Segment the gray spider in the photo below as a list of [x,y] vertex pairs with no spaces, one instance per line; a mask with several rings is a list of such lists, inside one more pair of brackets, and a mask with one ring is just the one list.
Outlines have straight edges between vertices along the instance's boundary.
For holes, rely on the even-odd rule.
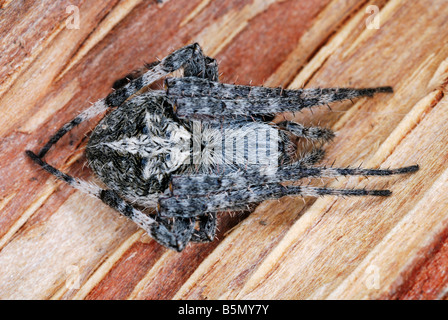
[[[288,90],[273,88],[233,85],[218,82],[218,66],[216,60],[203,55],[199,44],[191,44],[115,83],[116,90],[63,126],[37,154],[25,151],[32,160],[54,176],[74,187],[99,199],[136,223],[158,242],[168,248],[180,251],[190,242],[208,242],[214,239],[218,211],[245,209],[248,204],[290,195],[307,196],[337,195],[342,196],[389,196],[390,190],[342,189],[293,185],[285,187],[281,182],[299,180],[306,177],[369,176],[381,176],[414,172],[418,170],[418,165],[389,170],[352,168],[312,167],[323,158],[323,149],[315,148],[301,157],[295,156],[297,149],[291,138],[300,137],[320,142],[330,141],[334,135],[330,129],[306,126],[287,121],[275,125],[272,121],[274,113],[290,112],[338,101],[392,91],[392,87],[367,88],[363,89],[339,88]],[[111,109],[93,130],[86,148],[87,163],[108,189],[72,177],[56,169],[41,159],[61,137],[80,123]],[[148,86],[179,69],[183,71],[183,77],[165,78],[165,90],[149,90]],[[149,213],[148,208],[157,208]]]

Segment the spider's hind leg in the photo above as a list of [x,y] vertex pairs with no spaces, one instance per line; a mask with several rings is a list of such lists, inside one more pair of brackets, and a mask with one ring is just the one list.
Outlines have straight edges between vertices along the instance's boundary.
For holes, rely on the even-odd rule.
[[184,65],[184,77],[194,77],[206,79],[212,81],[218,81],[219,76],[218,69],[218,64],[216,60],[204,55],[200,49],[200,46],[195,52],[194,56]]
[[145,63],[142,67],[131,72],[122,78],[119,79],[114,82],[112,86],[113,90],[117,90],[123,87],[132,81],[140,77],[145,73],[152,69],[160,63],[160,61],[155,61],[151,63]]
[[183,67],[188,73],[190,69],[202,71],[202,67],[197,67],[198,61],[204,62],[205,58],[200,47],[197,43],[193,43],[177,50],[167,56],[160,61],[154,62],[148,65],[149,69],[145,73],[116,90],[107,96],[105,100],[106,104],[111,107],[120,105],[131,96],[143,88],[146,87],[165,76]]
[[215,60],[204,56],[199,45],[195,43],[179,49],[169,55],[160,61],[157,61],[147,65],[143,69],[136,71],[129,81],[124,78],[117,81],[113,86],[117,88],[105,98],[96,102],[92,106],[64,125],[52,136],[43,148],[39,151],[38,155],[40,158],[44,157],[51,147],[55,144],[68,132],[81,123],[94,117],[104,112],[112,107],[118,107],[130,97],[143,88],[148,86],[159,79],[183,67],[186,71],[187,75],[194,75],[201,74],[209,80],[217,80],[218,74],[218,68]]
[[106,204],[131,220],[144,230],[154,239],[161,244],[171,249],[178,251],[182,251],[190,240],[194,230],[194,220],[191,218],[185,218],[177,217],[170,220],[159,217],[154,219],[139,210],[129,203],[113,190],[103,189],[95,185],[75,178],[62,172],[45,162],[38,156],[30,151],[25,152],[35,163],[39,165],[45,170],[60,180],[81,191],[99,199]]
[[70,131],[75,127],[81,123],[90,119],[106,111],[108,107],[103,100],[99,100],[89,108],[81,113],[69,122],[63,125],[49,140],[40,150],[37,155],[40,158],[44,157],[46,153],[50,150],[50,148],[60,140],[64,135]]
[[[193,49],[190,59],[187,59],[183,65],[184,72],[184,76],[188,77],[192,76],[207,79],[213,81],[218,81],[219,76],[218,71],[218,65],[216,60],[204,55],[199,45],[190,45]],[[146,73],[156,69],[156,67],[163,61],[154,61],[150,63],[146,63],[140,68],[133,71],[122,78],[115,81],[113,85],[113,89],[116,90],[120,89],[128,84],[144,75]],[[181,54],[175,59],[184,59],[183,53]],[[183,48],[178,50],[185,49]]]

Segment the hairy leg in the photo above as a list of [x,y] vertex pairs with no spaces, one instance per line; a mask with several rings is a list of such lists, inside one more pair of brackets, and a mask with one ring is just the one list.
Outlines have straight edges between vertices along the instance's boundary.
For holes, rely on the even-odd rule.
[[106,204],[134,222],[141,228],[145,230],[151,237],[161,244],[171,249],[178,251],[182,251],[191,238],[194,230],[194,224],[192,219],[188,218],[177,218],[170,222],[166,219],[163,219],[158,217],[152,218],[146,214],[137,209],[121,197],[115,190],[103,189],[93,184],[72,177],[62,172],[45,162],[31,151],[26,151],[27,155],[37,164],[45,170],[57,178],[65,182],[71,186],[81,191],[99,199]]
[[146,63],[140,68],[132,71],[132,72],[128,74],[124,77],[115,81],[112,87],[114,89],[112,90],[117,90],[123,87],[132,81],[142,76],[142,75],[150,70],[160,63],[160,61],[155,61],[151,63]]
[[332,102],[352,99],[366,96],[370,97],[377,93],[393,93],[392,87],[366,88],[362,89],[348,88],[329,88],[286,90],[279,88],[271,88],[233,85],[220,83],[194,77],[186,78],[166,78],[167,94],[176,104],[178,118],[190,118],[205,119],[217,117],[228,117],[233,118],[237,116],[244,117],[266,115],[283,112],[293,112],[319,105],[326,105]]
[[91,107],[60,128],[57,133],[53,135],[44,147],[39,151],[38,156],[42,158],[49,150],[54,145],[68,132],[81,123],[88,120],[112,107],[119,106],[130,97],[141,89],[151,84],[159,79],[180,68],[184,67],[187,75],[195,75],[195,72],[214,79],[218,77],[218,73],[217,64],[215,60],[204,56],[200,47],[198,44],[191,44],[180,49],[167,56],[162,60],[148,65],[148,69],[145,73],[111,93],[104,99],[98,101]]
[[304,167],[299,163],[295,163],[287,166],[276,168],[272,168],[271,172],[261,172],[256,169],[224,175],[207,175],[203,174],[191,175],[176,175],[172,177],[171,184],[171,189],[174,196],[197,195],[206,195],[211,193],[224,192],[230,190],[236,190],[259,185],[289,181],[294,181],[308,177],[314,178],[325,177],[356,176],[385,176],[410,173],[418,170],[418,166],[413,166],[396,169],[368,169],[358,168]]
[[193,234],[190,241],[197,242],[209,242],[213,240],[215,236],[217,223],[217,216],[215,212],[207,213],[203,215],[196,217],[198,223],[199,229],[194,230]]
[[319,141],[324,142],[331,140],[335,137],[334,133],[331,129],[319,127],[306,127],[301,124],[289,121],[285,121],[278,124],[279,129],[287,131],[298,137],[301,137],[315,141]]
[[389,196],[392,192],[388,190],[345,189],[334,189],[322,187],[300,186],[290,186],[286,187],[276,183],[268,183],[270,184],[252,186],[247,188],[218,193],[213,195],[189,196],[183,196],[161,197],[159,200],[158,212],[160,216],[167,217],[194,217],[202,214],[227,210],[237,210],[245,208],[249,203],[257,203],[271,199],[277,199],[288,195],[301,196],[303,197],[308,196],[315,197],[327,195],[346,196]]
[[115,107],[120,105],[132,95],[147,86],[167,75],[187,65],[189,65],[191,60],[194,60],[196,55],[199,55],[203,57],[201,47],[196,43],[184,47],[175,51],[157,63],[157,62],[151,64],[151,68],[141,76],[137,78],[115,91],[108,95],[105,99],[106,104],[111,107]]

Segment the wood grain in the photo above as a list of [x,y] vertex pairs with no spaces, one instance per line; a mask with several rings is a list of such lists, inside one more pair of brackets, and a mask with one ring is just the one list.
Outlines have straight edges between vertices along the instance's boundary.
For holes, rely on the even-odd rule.
[[[158,2],[141,0],[75,1],[0,1],[0,236],[0,299],[386,299],[445,299],[447,290],[448,206],[448,121],[446,89],[448,82],[448,7],[446,1],[362,0],[330,0],[308,1],[280,0],[186,0]],[[394,194],[388,198],[305,198],[289,197],[261,203],[253,212],[220,215],[218,237],[213,243],[189,246],[181,253],[172,252],[158,245],[132,223],[98,201],[73,190],[37,169],[24,155],[24,149],[38,150],[50,135],[91,103],[107,95],[114,81],[140,66],[193,41],[199,42],[207,54],[218,59],[223,81],[234,83],[290,87],[342,86],[363,87],[393,85],[395,94],[331,105],[332,113],[323,107],[284,117],[305,123],[325,125],[337,130],[337,138],[327,149],[326,163],[338,166],[397,167],[418,163],[422,169],[414,175],[383,178],[356,178],[310,182],[337,187],[390,188]],[[48,162],[75,176],[91,180],[92,174],[86,165],[83,151],[88,135],[99,119],[94,119],[65,136],[45,158]],[[366,28],[369,4],[380,8],[380,29]],[[79,29],[68,29],[66,22],[73,15],[66,9],[70,5],[77,6],[80,16]]]

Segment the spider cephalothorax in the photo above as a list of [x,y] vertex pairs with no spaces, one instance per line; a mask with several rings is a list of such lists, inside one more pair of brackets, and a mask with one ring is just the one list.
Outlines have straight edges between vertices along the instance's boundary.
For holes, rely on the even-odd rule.
[[[133,73],[131,79],[116,81],[118,88],[103,100],[99,101],[61,128],[37,154],[27,150],[28,155],[47,171],[76,188],[98,198],[138,224],[160,243],[179,252],[191,241],[204,242],[214,240],[217,212],[227,210],[243,210],[250,204],[287,195],[309,196],[332,195],[355,196],[388,196],[391,191],[358,189],[352,190],[323,188],[307,186],[284,186],[281,182],[298,180],[307,177],[331,177],[357,175],[390,175],[418,171],[418,165],[390,170],[352,168],[312,167],[323,158],[323,149],[317,148],[297,158],[295,145],[290,138],[299,137],[321,142],[331,140],[334,135],[330,129],[304,126],[298,123],[287,121],[276,124],[270,121],[275,113],[294,111],[338,101],[392,91],[390,87],[360,89],[342,88],[286,90],[273,88],[231,85],[218,82],[218,66],[214,59],[204,56],[198,44],[192,44],[177,50],[162,60],[147,65],[143,72]],[[107,189],[79,180],[59,171],[42,160],[47,151],[66,133],[78,124],[114,107],[100,122],[91,134],[86,150],[89,165]],[[179,69],[183,70],[183,77],[165,79],[166,90],[149,90],[147,86]],[[156,208],[155,212],[145,212],[150,208]]]

